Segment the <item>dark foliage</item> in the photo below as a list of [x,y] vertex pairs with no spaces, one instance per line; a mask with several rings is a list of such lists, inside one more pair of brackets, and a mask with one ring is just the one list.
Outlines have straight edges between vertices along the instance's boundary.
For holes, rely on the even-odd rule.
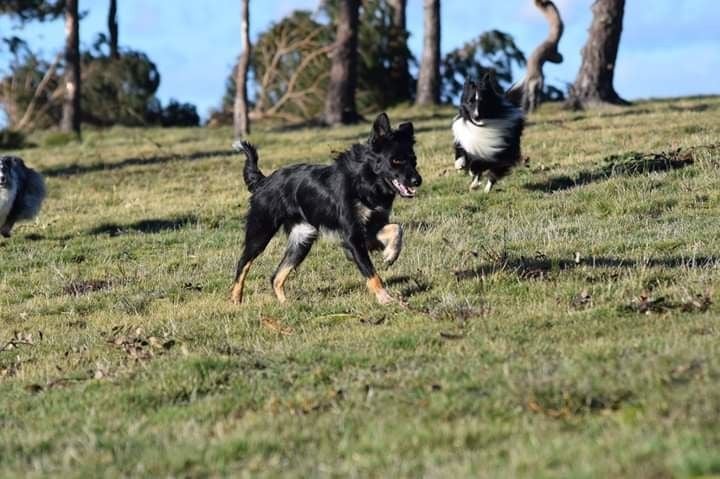
[[484,33],[459,48],[448,53],[442,61],[441,73],[443,86],[443,101],[451,103],[462,93],[463,85],[466,78],[480,78],[489,70],[494,70],[496,77],[502,88],[507,89],[513,81],[513,67],[523,67],[526,62],[525,56],[515,43],[512,35],[496,30],[492,30]]
[[2,129],[0,132],[0,150],[14,150],[23,148],[25,145],[25,135],[21,132],[15,131],[8,129]]
[[[194,126],[199,124],[199,117],[194,106],[173,100],[164,108],[155,96],[160,83],[160,75],[156,66],[145,53],[128,49],[121,49],[118,58],[112,59],[107,37],[100,33],[91,50],[83,53],[81,57],[83,86],[82,90],[83,122],[98,126],[124,125],[133,126],[157,124],[164,126]],[[47,75],[47,85],[36,98],[31,121],[26,125],[27,129],[45,129],[57,126],[62,116],[63,86],[62,67],[49,73],[52,65],[30,50],[25,42],[15,37],[5,41],[13,55],[8,74],[0,80],[0,101],[11,125],[17,124],[28,108],[40,84]]]
[[191,127],[199,125],[200,119],[195,106],[189,103],[182,103],[172,98],[168,104],[157,112],[153,112],[148,119],[151,124],[159,124],[164,127]]
[[360,22],[359,39],[358,90],[357,94],[358,108],[362,110],[376,110],[385,108],[414,95],[414,91],[404,92],[398,90],[399,85],[388,84],[388,80],[393,76],[393,59],[399,56],[406,57],[411,64],[417,62],[408,48],[406,40],[410,34],[405,30],[398,28],[393,22],[393,12],[386,0],[369,0],[363,3]]
[[0,14],[6,14],[14,16],[23,21],[38,20],[43,21],[43,20],[56,18],[64,13],[65,4],[65,0],[2,0],[0,3]]
[[157,111],[155,95],[160,83],[160,74],[156,66],[144,53],[131,50],[122,50],[117,59],[111,58],[107,38],[101,34],[95,43],[93,51],[82,54],[84,122],[102,126],[114,125],[118,124],[132,126],[152,123],[151,119]]

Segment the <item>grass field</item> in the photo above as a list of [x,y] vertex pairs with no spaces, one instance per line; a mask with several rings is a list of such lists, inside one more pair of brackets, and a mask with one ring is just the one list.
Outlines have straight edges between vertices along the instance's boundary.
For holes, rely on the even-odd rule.
[[[325,477],[683,477],[720,475],[720,97],[638,103],[627,109],[572,113],[549,106],[530,118],[523,146],[529,161],[488,195],[468,192],[469,178],[453,171],[449,109],[389,111],[394,123],[407,118],[416,122],[418,164],[425,181],[416,200],[397,200],[393,217],[406,227],[406,245],[398,263],[387,269],[374,259],[392,294],[404,298],[409,307],[375,305],[361,277],[336,244],[321,241],[287,284],[288,305],[277,304],[268,281],[285,247],[280,234],[255,264],[242,306],[229,304],[229,289],[242,243],[247,194],[241,178],[241,159],[229,152],[230,129],[86,131],[83,143],[26,149],[21,156],[46,175],[49,195],[39,220],[18,226],[12,239],[0,241],[0,477],[182,476]],[[298,161],[327,162],[332,152],[366,136],[369,124],[349,128],[276,131],[258,125],[250,139],[259,146],[264,172]],[[37,145],[53,145],[52,137],[36,135]]]

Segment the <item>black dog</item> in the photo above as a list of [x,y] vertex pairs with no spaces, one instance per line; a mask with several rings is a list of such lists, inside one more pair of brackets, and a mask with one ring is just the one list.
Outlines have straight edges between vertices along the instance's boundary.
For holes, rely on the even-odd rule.
[[466,80],[464,87],[458,114],[453,121],[452,127],[455,143],[455,169],[469,170],[473,177],[470,189],[477,189],[480,185],[480,176],[483,172],[488,171],[488,181],[484,192],[489,192],[497,181],[508,173],[520,160],[520,141],[524,126],[524,118],[522,110],[510,102],[504,94],[498,93],[496,82],[491,74],[487,74],[479,81]]
[[258,168],[258,156],[254,147],[246,142],[235,143],[234,148],[245,153],[244,181],[252,194],[247,218],[244,251],[238,263],[231,301],[239,304],[242,300],[244,284],[253,260],[262,252],[281,226],[289,235],[287,250],[271,281],[274,292],[281,303],[285,301],[284,284],[290,272],[305,259],[320,231],[334,232],[339,235],[346,253],[356,264],[379,303],[386,304],[393,300],[384,287],[371,262],[368,250],[383,249],[384,260],[391,264],[398,258],[402,242],[402,230],[398,224],[389,223],[389,216],[395,195],[411,199],[422,180],[416,169],[416,158],[413,148],[415,132],[411,123],[402,123],[393,131],[386,113],[381,113],[375,121],[367,144],[356,144],[336,158],[333,164],[327,166],[300,164],[283,168],[266,177]]

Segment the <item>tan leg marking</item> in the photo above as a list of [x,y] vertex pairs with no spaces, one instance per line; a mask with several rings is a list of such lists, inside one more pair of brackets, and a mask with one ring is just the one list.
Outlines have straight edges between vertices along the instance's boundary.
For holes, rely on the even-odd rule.
[[382,281],[377,274],[367,280],[367,286],[370,291],[375,295],[377,301],[382,305],[386,305],[394,301],[387,291],[384,287]]
[[383,255],[384,262],[390,265],[396,261],[400,254],[402,247],[403,231],[401,226],[397,224],[386,224],[378,233],[376,237],[384,246]]
[[284,291],[284,284],[289,274],[293,268],[288,266],[284,266],[279,269],[273,281],[273,289],[277,298],[281,304],[286,301],[286,297]]
[[244,266],[242,271],[239,277],[235,283],[232,289],[231,297],[231,301],[235,304],[241,304],[243,296],[244,284],[248,273],[252,264],[252,260]]

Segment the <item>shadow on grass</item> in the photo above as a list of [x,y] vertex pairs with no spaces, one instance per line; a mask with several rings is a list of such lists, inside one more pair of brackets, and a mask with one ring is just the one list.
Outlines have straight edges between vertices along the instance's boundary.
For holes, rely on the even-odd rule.
[[144,157],[131,157],[115,163],[110,163],[98,162],[86,165],[70,164],[72,165],[63,165],[47,168],[41,172],[48,177],[59,177],[80,175],[102,171],[113,171],[134,166],[143,166],[160,165],[176,161],[193,161],[215,157],[224,157],[236,155],[238,154],[229,148],[225,150],[203,151],[185,154],[175,154],[159,155]]
[[194,215],[185,215],[169,219],[147,219],[126,225],[122,225],[114,223],[104,223],[92,229],[87,233],[90,235],[108,235],[112,237],[134,232],[149,234],[159,233],[164,231],[180,229],[190,223],[196,223],[199,219]]
[[432,289],[432,285],[420,277],[416,278],[406,275],[392,277],[387,279],[386,284],[387,286],[402,287],[400,291],[401,296],[406,299],[417,294],[429,291]]
[[551,279],[553,273],[570,271],[579,267],[629,269],[644,267],[652,268],[656,267],[694,269],[714,268],[720,265],[720,257],[712,256],[686,257],[648,258],[640,261],[626,258],[606,257],[591,257],[578,260],[551,258],[544,256],[530,258],[522,256],[518,257],[505,256],[470,269],[453,271],[457,281],[480,278],[502,272],[508,272],[515,275],[520,279],[527,280],[537,279],[542,280]]
[[620,155],[611,155],[603,160],[605,164],[597,170],[584,170],[573,177],[566,175],[556,176],[541,182],[525,184],[525,188],[532,191],[554,192],[566,190],[619,176],[638,176],[654,172],[670,171],[687,167],[694,163],[694,153],[697,148],[683,150],[681,149],[665,153],[643,153],[631,152]]
[[596,114],[587,114],[581,111],[575,111],[575,114],[566,118],[559,118],[537,121],[529,121],[526,126],[541,125],[554,125],[559,126],[568,123],[572,123],[584,120],[595,119],[600,119],[650,114],[658,111],[647,108],[631,108],[629,109],[623,106],[621,111],[613,111]]

